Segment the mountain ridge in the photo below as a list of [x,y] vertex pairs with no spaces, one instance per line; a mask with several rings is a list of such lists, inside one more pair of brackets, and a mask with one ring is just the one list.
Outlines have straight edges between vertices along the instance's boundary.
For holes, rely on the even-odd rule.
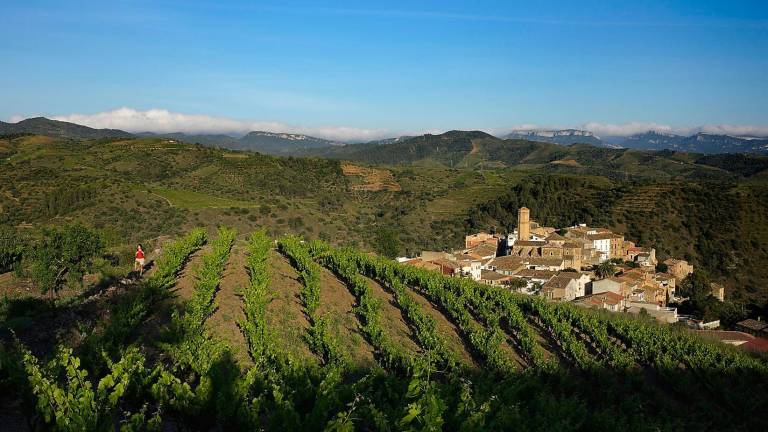
[[423,137],[440,136],[460,133],[483,134],[469,139],[490,138],[505,140],[519,140],[568,146],[575,144],[586,144],[603,148],[625,148],[639,150],[668,150],[712,154],[747,153],[768,154],[768,138],[754,137],[740,137],[700,132],[690,136],[686,136],[653,130],[624,137],[613,136],[602,138],[589,131],[577,129],[547,130],[516,130],[498,137],[479,131],[449,131],[443,134],[393,137],[361,143],[345,143],[302,134],[262,131],[252,131],[240,137],[227,134],[192,134],[180,132],[162,133],[146,132],[132,133],[117,129],[97,129],[74,123],[39,117],[34,117],[14,123],[0,122],[0,135],[27,133],[72,139],[91,139],[145,137],[157,137],[237,150],[257,151],[273,155],[314,156],[328,155],[328,157],[350,153],[352,149],[369,149],[383,145],[396,145]]

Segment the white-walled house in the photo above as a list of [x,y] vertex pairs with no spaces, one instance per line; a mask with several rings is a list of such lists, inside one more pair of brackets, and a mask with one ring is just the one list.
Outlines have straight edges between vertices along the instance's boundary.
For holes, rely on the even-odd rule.
[[588,274],[583,273],[579,272],[569,272],[561,272],[557,275],[563,277],[572,279],[576,282],[577,286],[575,296],[577,297],[581,297],[586,295],[586,288],[591,280]]
[[615,277],[609,277],[609,278],[598,280],[592,282],[592,294],[597,294],[601,293],[610,292],[621,295],[625,295],[627,289],[625,283],[619,279]]

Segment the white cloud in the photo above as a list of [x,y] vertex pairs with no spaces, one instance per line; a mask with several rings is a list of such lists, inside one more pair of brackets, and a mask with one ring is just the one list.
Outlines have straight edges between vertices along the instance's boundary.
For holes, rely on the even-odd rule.
[[768,137],[768,125],[706,125],[699,128],[700,132],[738,136]]
[[[109,111],[92,114],[73,114],[52,116],[53,119],[75,123],[95,128],[106,128],[119,129],[131,132],[154,132],[159,133],[182,132],[190,134],[200,134],[215,133],[238,135],[257,130],[274,132],[297,133],[343,142],[361,142],[405,135],[420,135],[426,133],[438,134],[445,131],[441,129],[399,130],[358,128],[338,125],[314,126],[294,125],[280,122],[239,120],[199,114],[188,114],[173,112],[163,109],[153,109],[142,111],[125,107]],[[480,129],[496,136],[502,136],[514,130],[552,130],[572,128],[590,131],[599,137],[625,136],[652,131],[689,135],[700,132],[738,136],[768,137],[768,125],[742,125],[712,124],[689,127],[677,127],[665,124],[649,122],[631,122],[616,124],[597,122],[588,122],[577,126],[525,124],[502,128]],[[17,116],[10,117],[10,122],[16,122],[33,116]]]
[[[126,107],[93,114],[75,114],[52,116],[53,119],[75,123],[95,128],[121,129],[130,132],[152,132],[159,133],[182,132],[190,134],[218,133],[225,134],[244,134],[253,130],[304,134],[322,138],[346,142],[355,141],[365,141],[395,136],[391,131],[380,129],[369,129],[330,125],[317,127],[285,124],[280,122],[235,120],[227,118],[196,114],[186,114],[173,112],[163,109],[153,109],[141,111]],[[25,117],[14,116],[11,121],[19,121]]]
[[632,122],[620,124],[612,124],[596,122],[589,122],[581,126],[581,128],[589,131],[599,136],[625,136],[652,131],[674,133],[676,132],[671,126],[662,124],[654,123]]
[[680,126],[673,126],[665,124],[649,122],[630,122],[619,124],[596,122],[588,122],[583,124],[574,126],[525,124],[489,130],[490,133],[500,136],[516,131],[544,130],[577,129],[589,131],[600,137],[623,137],[650,131],[663,132],[687,136],[701,132],[735,136],[745,136],[768,137],[768,125],[730,125],[724,124],[716,125],[712,124],[692,127]]

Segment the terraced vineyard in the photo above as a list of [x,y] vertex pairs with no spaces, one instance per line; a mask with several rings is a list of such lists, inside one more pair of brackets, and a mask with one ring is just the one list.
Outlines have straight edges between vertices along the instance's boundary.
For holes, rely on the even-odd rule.
[[122,296],[81,342],[59,347],[48,359],[29,351],[23,335],[2,351],[2,384],[19,396],[3,400],[2,415],[30,428],[66,430],[532,430],[681,430],[767,430],[764,410],[768,397],[768,362],[730,347],[708,343],[682,331],[618,315],[614,316],[516,294],[463,279],[451,278],[353,250],[287,236],[274,241],[260,230],[244,238],[222,227],[213,239],[197,229],[165,248],[152,273]]

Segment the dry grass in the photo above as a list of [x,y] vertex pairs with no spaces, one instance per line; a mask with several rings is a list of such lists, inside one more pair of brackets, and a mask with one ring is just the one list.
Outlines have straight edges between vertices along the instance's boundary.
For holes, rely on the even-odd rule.
[[385,169],[358,166],[344,162],[341,167],[345,176],[351,177],[354,183],[351,188],[354,190],[369,191],[399,191],[403,189],[397,182],[390,171]]

